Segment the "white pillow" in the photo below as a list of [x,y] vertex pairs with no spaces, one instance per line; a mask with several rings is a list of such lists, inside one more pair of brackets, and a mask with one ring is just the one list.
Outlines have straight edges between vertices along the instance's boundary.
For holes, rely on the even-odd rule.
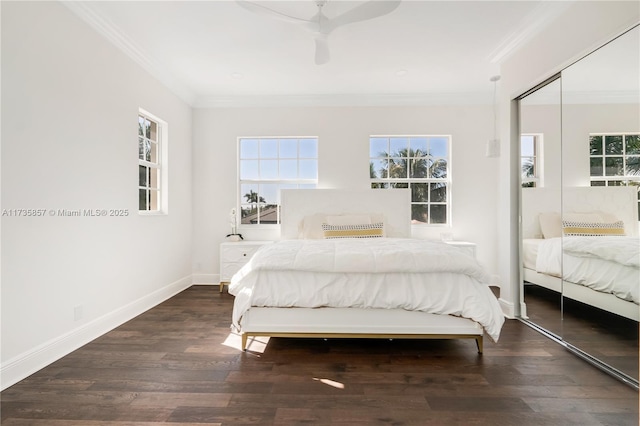
[[615,214],[606,212],[599,211],[596,213],[600,214],[601,217],[604,223],[613,223],[617,222],[621,220]]
[[342,215],[332,215],[326,217],[326,224],[336,226],[355,225],[366,224],[371,224],[371,216],[368,214],[344,214]]
[[298,237],[301,239],[324,239],[324,233],[322,228],[322,224],[326,222],[326,214],[316,214],[314,215],[305,216],[300,224],[299,229]]
[[603,217],[600,213],[594,212],[585,213],[583,212],[568,212],[563,214],[562,219],[563,221],[578,222],[601,223],[605,223]]
[[371,217],[371,222],[372,224],[379,223],[386,223],[384,215],[380,213],[373,213],[369,216]]
[[563,233],[562,220],[560,214],[557,212],[550,212],[546,213],[540,213],[538,218],[542,234],[545,239],[553,238],[557,238],[561,237]]
[[621,221],[615,214],[610,212],[596,211],[590,212],[572,212],[564,213],[562,218],[563,222],[584,222],[596,224],[616,224]]

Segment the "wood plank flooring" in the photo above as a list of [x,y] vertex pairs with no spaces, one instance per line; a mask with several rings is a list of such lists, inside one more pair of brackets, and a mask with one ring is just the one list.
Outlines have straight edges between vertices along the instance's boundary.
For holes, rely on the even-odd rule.
[[569,343],[628,375],[637,379],[639,375],[639,330],[637,322],[593,307],[567,298],[564,299],[564,313],[560,314],[560,295],[554,291],[535,285],[526,285],[525,290],[525,299],[531,321],[558,335]]
[[294,425],[298,424],[345,425],[638,425],[638,392],[598,370],[520,322],[508,319],[497,344],[485,339],[485,354],[477,355],[474,341],[274,339],[252,342],[249,352],[238,351],[239,337],[229,333],[233,297],[210,286],[194,286],[0,393],[2,426],[45,425],[49,426],[252,425]]

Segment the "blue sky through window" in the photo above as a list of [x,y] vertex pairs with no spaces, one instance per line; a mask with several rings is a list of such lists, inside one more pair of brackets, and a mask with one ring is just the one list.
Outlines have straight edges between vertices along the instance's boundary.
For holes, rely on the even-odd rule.
[[318,143],[317,138],[307,137],[303,138],[289,137],[269,137],[265,138],[239,138],[239,165],[240,187],[239,200],[242,216],[241,223],[246,224],[275,223],[280,220],[276,205],[280,205],[280,193],[281,189],[310,188],[316,188],[318,173]]

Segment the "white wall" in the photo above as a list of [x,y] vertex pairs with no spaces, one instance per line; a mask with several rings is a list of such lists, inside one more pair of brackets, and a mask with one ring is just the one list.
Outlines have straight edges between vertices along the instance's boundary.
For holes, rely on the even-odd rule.
[[[58,2],[2,2],[2,209],[127,209],[128,217],[31,217],[2,217],[2,384],[4,388],[190,285],[191,279],[191,109]],[[140,106],[169,124],[169,214],[155,217],[138,216],[137,113]]]
[[519,263],[518,223],[519,191],[519,162],[518,151],[519,137],[516,130],[517,110],[511,101],[530,88],[540,83],[640,21],[640,3],[623,1],[601,1],[599,2],[575,2],[555,21],[541,33],[508,58],[501,64],[500,117],[501,149],[499,185],[499,223],[504,225],[499,226],[499,269],[502,282],[501,293],[501,301],[505,309],[510,309],[514,315],[518,313]]
[[[218,259],[219,245],[229,231],[226,216],[237,200],[237,137],[242,136],[273,136],[294,135],[319,136],[319,188],[369,188],[369,136],[373,134],[452,134],[452,228],[434,227],[414,228],[414,236],[422,238],[440,238],[440,232],[452,232],[456,239],[477,242],[478,258],[493,275],[497,272],[496,240],[497,158],[485,158],[485,142],[493,137],[493,113],[490,105],[480,106],[399,107],[273,108],[233,108],[195,109],[194,114],[194,164],[194,214],[193,255],[195,282],[217,283],[219,271]],[[246,229],[240,230],[248,239],[279,239],[278,231]]]

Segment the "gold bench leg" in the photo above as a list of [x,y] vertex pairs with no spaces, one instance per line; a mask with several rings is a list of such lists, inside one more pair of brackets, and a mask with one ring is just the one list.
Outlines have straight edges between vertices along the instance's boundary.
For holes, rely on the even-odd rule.
[[480,354],[484,353],[483,352],[483,336],[479,336],[475,338],[477,346],[478,352]]
[[248,337],[246,333],[242,333],[241,338],[241,347],[242,351],[245,351],[246,349],[247,341],[247,337]]

